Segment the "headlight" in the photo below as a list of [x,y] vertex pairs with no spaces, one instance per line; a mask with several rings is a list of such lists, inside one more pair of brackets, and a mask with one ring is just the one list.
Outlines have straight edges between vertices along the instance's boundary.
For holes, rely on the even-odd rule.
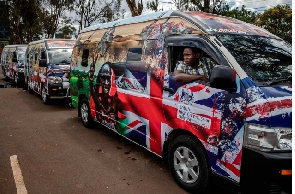
[[250,147],[263,151],[277,151],[288,150],[292,150],[292,129],[290,128],[270,128],[266,126],[253,124],[246,124],[245,127],[244,145]]
[[48,83],[51,84],[61,84],[62,83],[62,79],[59,77],[53,76],[49,76],[48,79]]

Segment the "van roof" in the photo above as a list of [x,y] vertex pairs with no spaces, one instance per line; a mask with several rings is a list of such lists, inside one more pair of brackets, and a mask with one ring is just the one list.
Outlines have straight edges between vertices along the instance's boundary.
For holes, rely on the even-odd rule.
[[30,42],[29,45],[38,43],[42,42],[53,41],[77,41],[74,39],[61,39],[57,38],[59,39],[43,39]]
[[15,45],[7,45],[3,48],[19,47],[26,47],[29,45],[23,44],[17,44]]
[[29,46],[32,47],[32,46],[40,43],[44,43],[44,44],[47,49],[62,48],[73,48],[75,43],[76,43],[76,40],[74,39],[44,39],[35,41],[29,43]]
[[250,35],[271,36],[275,38],[279,38],[266,30],[257,26],[232,18],[200,11],[176,11],[170,10],[168,11],[156,12],[134,17],[119,20],[111,22],[94,25],[83,29],[80,33],[106,28],[107,28],[129,24],[142,22],[155,20],[165,18],[179,17],[184,19],[197,27],[205,34],[231,34]]

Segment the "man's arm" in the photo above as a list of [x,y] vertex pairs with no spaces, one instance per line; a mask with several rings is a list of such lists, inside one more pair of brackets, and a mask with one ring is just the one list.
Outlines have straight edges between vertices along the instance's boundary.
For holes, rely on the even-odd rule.
[[177,82],[191,82],[196,80],[200,80],[205,82],[209,82],[209,79],[207,78],[203,75],[192,75],[184,73],[182,70],[174,70],[173,74],[174,78]]

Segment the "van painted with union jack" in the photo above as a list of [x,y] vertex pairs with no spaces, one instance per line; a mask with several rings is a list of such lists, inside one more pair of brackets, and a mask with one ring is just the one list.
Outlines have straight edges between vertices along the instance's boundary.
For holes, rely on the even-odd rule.
[[[86,127],[91,127],[97,122],[163,158],[168,164],[175,180],[182,188],[191,193],[205,193],[215,184],[239,193],[291,193],[292,167],[292,56],[291,45],[262,28],[234,19],[202,12],[163,11],[87,27],[80,32],[73,50],[70,77],[70,92],[73,106],[78,109],[78,115]],[[172,73],[178,60],[182,60],[182,49],[189,46],[201,49],[203,53],[201,61],[209,71],[209,83],[198,81],[187,83],[180,83],[175,80]]]
[[34,92],[41,96],[44,104],[49,104],[52,99],[70,99],[69,93],[69,75],[71,58],[72,50],[76,40],[70,39],[44,39],[36,41],[30,42],[28,46],[26,51],[24,71],[25,76],[25,80],[24,89],[27,89],[30,94]]
[[9,81],[13,81],[16,86],[19,86],[23,84],[24,80],[24,71],[23,73],[24,67],[24,58],[27,45],[23,44],[18,44],[20,45],[6,45],[3,49],[1,56],[1,61],[0,61],[5,80]]

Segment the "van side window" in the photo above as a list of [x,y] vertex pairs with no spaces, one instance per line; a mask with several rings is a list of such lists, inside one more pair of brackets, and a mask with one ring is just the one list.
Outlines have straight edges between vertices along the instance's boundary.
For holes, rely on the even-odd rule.
[[82,55],[82,61],[81,65],[85,67],[89,66],[88,65],[89,50],[90,49],[84,49]]
[[35,59],[34,57],[35,60],[35,64],[37,62],[38,58],[38,53],[36,51],[35,55]]
[[13,58],[17,58],[16,52],[14,50],[13,54]]
[[45,51],[41,51],[41,59],[46,59],[46,55]]
[[127,55],[127,61],[141,61],[142,52],[142,48],[129,48]]
[[[183,58],[183,53],[184,47],[180,46],[175,46],[173,47],[168,47],[168,53],[169,58],[168,60],[170,65],[169,66],[169,73],[173,73],[174,70],[176,66],[177,62],[185,60]],[[210,77],[212,69],[215,66],[219,64],[207,53],[203,51],[202,55],[200,58],[200,63],[203,65],[205,74],[207,74],[208,78]]]

